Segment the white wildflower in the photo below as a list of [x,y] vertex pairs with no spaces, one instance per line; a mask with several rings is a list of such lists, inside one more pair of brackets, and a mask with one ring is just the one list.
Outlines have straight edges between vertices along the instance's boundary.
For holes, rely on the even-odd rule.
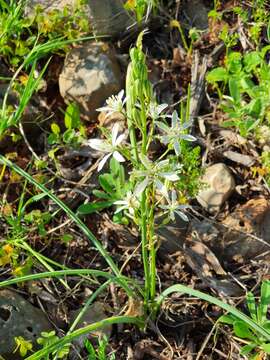
[[116,112],[124,112],[124,106],[128,98],[124,97],[124,90],[122,90],[116,95],[114,95],[110,97],[106,100],[106,105],[103,107],[96,109],[98,111],[103,111],[107,112],[106,117],[107,117]]
[[159,191],[163,194],[167,194],[166,185],[162,182],[168,180],[173,182],[179,180],[177,172],[180,168],[171,170],[170,168],[169,159],[158,162],[153,162],[144,155],[140,155],[140,159],[144,167],[144,170],[137,170],[133,172],[133,176],[138,177],[142,177],[144,178],[136,187],[134,192],[136,196],[139,196],[145,189],[149,184],[153,183]]
[[149,106],[149,110],[148,113],[149,117],[150,117],[154,120],[155,120],[161,117],[165,117],[165,115],[161,115],[162,111],[164,111],[168,106],[168,104],[161,104],[159,105],[153,102],[151,102]]
[[176,214],[181,217],[184,221],[188,221],[189,220],[185,213],[182,211],[191,207],[188,205],[179,205],[178,201],[177,200],[177,194],[175,190],[172,190],[171,193],[171,198],[168,196],[166,197],[168,202],[168,205],[159,205],[160,208],[164,210],[166,215],[167,213],[172,221],[175,221],[175,214]]
[[113,126],[112,131],[112,135],[111,139],[97,139],[99,138],[91,139],[88,142],[88,143],[90,147],[101,152],[105,154],[98,166],[98,172],[102,169],[108,159],[112,156],[119,162],[124,162],[125,160],[124,158],[117,149],[120,144],[124,139],[125,138],[125,134],[121,134],[118,136],[119,123],[118,125],[117,123]]
[[193,124],[191,122],[187,122],[183,124],[180,123],[180,120],[178,116],[176,111],[175,110],[171,116],[172,120],[172,122],[171,127],[162,122],[156,121],[157,126],[161,129],[164,134],[164,135],[159,136],[161,142],[166,145],[171,144],[172,144],[173,147],[177,156],[179,156],[181,152],[180,146],[179,142],[181,139],[189,141],[194,141],[197,139],[193,136],[188,134],[185,134],[185,130]]
[[122,200],[115,201],[114,204],[119,206],[115,213],[116,214],[124,210],[128,210],[129,214],[133,217],[135,213],[135,211],[139,206],[139,202],[135,194],[130,191],[128,191],[124,199]]

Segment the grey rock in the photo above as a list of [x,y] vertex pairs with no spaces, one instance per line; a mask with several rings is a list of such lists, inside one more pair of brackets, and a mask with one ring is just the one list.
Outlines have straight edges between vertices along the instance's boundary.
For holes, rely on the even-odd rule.
[[207,168],[204,175],[202,179],[202,183],[204,184],[204,188],[200,190],[197,196],[197,201],[207,210],[211,213],[219,212],[220,208],[229,197],[233,191],[235,187],[235,182],[233,177],[229,169],[225,164],[221,163],[217,163]]
[[110,96],[119,92],[121,88],[121,73],[119,65],[112,50],[106,45],[102,43],[94,43],[88,42],[79,47],[73,49],[67,56],[65,60],[64,66],[59,78],[59,82],[60,92],[66,103],[74,101],[79,105],[81,112],[85,119],[91,120],[91,117],[96,118],[98,114],[95,110],[104,104],[105,100]]
[[27,16],[32,16],[35,14],[35,10],[37,6],[41,7],[44,13],[48,14],[54,10],[64,10],[65,7],[72,9],[75,5],[76,4],[76,0],[31,0],[26,3],[24,10],[24,14]]
[[194,27],[200,30],[204,30],[207,29],[208,25],[208,13],[210,9],[207,8],[204,3],[203,0],[187,0],[183,5],[183,13],[185,17],[185,20],[184,25],[188,28]]
[[96,35],[105,35],[116,36],[120,34],[124,31],[130,26],[134,23],[134,19],[127,13],[123,7],[124,0],[89,0],[86,8],[88,11],[90,23]]
[[48,331],[52,330],[52,327],[42,311],[35,307],[21,296],[15,292],[8,290],[1,290],[0,293],[0,354],[7,360],[13,360],[17,358],[13,352],[16,346],[14,338],[20,336],[27,340],[31,340],[34,344],[42,331]]

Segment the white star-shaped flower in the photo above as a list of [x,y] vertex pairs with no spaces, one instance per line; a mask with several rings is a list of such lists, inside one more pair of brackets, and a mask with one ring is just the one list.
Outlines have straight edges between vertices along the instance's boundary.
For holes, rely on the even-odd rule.
[[96,110],[100,112],[103,111],[107,112],[106,117],[107,117],[116,112],[124,113],[124,106],[128,98],[124,97],[124,90],[122,90],[116,95],[114,95],[110,97],[106,100],[106,105],[97,109]]
[[134,192],[136,196],[139,196],[145,189],[149,184],[154,183],[156,187],[162,194],[166,194],[167,192],[165,184],[160,180],[168,180],[173,182],[179,180],[179,176],[177,174],[178,169],[171,169],[170,166],[169,160],[165,160],[157,162],[153,162],[146,156],[141,154],[140,159],[144,167],[144,170],[136,170],[133,172],[133,176],[138,177],[142,177],[144,178],[136,187]]
[[171,220],[174,221],[175,221],[175,214],[179,215],[184,221],[189,221],[188,217],[186,215],[183,211],[191,207],[188,205],[179,205],[178,201],[177,200],[177,194],[175,190],[172,190],[171,192],[171,196],[170,198],[167,194],[166,198],[168,203],[168,205],[159,205],[160,208],[164,210],[165,210],[165,214],[168,214]]
[[102,169],[108,159],[112,156],[119,162],[124,162],[125,160],[126,159],[122,156],[118,150],[118,148],[120,144],[124,139],[126,134],[122,134],[118,135],[119,124],[115,123],[112,129],[112,135],[111,139],[101,139],[95,138],[88,141],[89,146],[94,149],[99,151],[105,154],[98,166],[98,172]]
[[182,139],[188,141],[196,141],[196,139],[193,135],[185,134],[185,130],[193,124],[191,122],[187,122],[183,124],[180,123],[180,120],[178,116],[176,111],[174,111],[172,115],[170,116],[172,119],[172,123],[170,128],[167,124],[163,123],[165,122],[156,121],[156,125],[161,129],[164,134],[164,135],[159,136],[161,142],[166,145],[171,144],[173,147],[177,156],[179,156],[181,152],[179,141]]

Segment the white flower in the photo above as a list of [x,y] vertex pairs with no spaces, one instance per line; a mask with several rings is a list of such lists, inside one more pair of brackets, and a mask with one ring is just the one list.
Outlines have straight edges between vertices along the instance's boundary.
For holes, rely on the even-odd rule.
[[184,133],[185,130],[193,124],[191,122],[187,122],[183,124],[180,123],[180,120],[178,116],[176,111],[174,111],[172,115],[170,117],[172,118],[172,122],[171,127],[162,122],[156,121],[157,126],[163,131],[164,135],[159,136],[161,142],[165,144],[165,145],[170,144],[172,144],[174,148],[176,155],[179,156],[181,152],[179,141],[181,139],[189,141],[195,141],[196,139],[194,136],[187,134]]
[[106,100],[106,105],[103,107],[96,109],[98,111],[103,111],[107,112],[105,118],[116,112],[123,112],[124,110],[124,106],[126,102],[127,98],[124,97],[124,90],[122,90],[116,95],[114,95],[110,97]]
[[154,120],[155,120],[161,117],[165,117],[165,115],[161,115],[162,111],[166,109],[169,106],[166,104],[162,104],[158,105],[153,102],[151,102],[149,106],[149,108],[148,115]]
[[133,172],[133,176],[138,177],[144,177],[143,181],[139,183],[136,187],[134,192],[136,196],[139,196],[145,189],[149,184],[153,183],[160,192],[165,195],[167,192],[166,187],[160,179],[164,180],[168,180],[173,182],[179,180],[179,178],[176,172],[180,168],[171,170],[169,165],[169,159],[158,162],[153,162],[144,155],[140,155],[140,159],[145,169],[143,170],[136,170]]
[[116,214],[124,210],[128,210],[130,215],[133,217],[136,209],[139,207],[139,202],[136,196],[130,191],[128,191],[124,199],[123,200],[119,200],[114,202],[115,205],[120,205],[120,207],[116,210],[115,214]]
[[185,210],[191,206],[187,205],[179,205],[177,199],[177,195],[175,190],[172,190],[171,194],[171,198],[169,198],[169,196],[166,197],[168,202],[168,205],[159,205],[160,208],[166,211],[164,212],[168,214],[169,214],[170,219],[173,221],[175,221],[175,214],[179,215],[184,221],[188,221],[189,220],[188,218],[182,210]]
[[105,139],[106,140],[96,138],[94,139],[90,139],[88,142],[89,146],[94,149],[104,153],[105,154],[103,158],[100,162],[98,166],[98,172],[102,169],[108,159],[112,156],[119,162],[124,162],[125,160],[123,156],[117,151],[117,148],[124,139],[125,138],[125,134],[120,134],[117,138],[118,132],[119,124],[115,123],[112,129],[112,135],[111,140]]

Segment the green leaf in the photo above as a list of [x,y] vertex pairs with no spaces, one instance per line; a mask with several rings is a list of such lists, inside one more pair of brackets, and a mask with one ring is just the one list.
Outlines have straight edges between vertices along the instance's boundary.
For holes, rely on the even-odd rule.
[[257,66],[261,64],[262,60],[262,59],[259,52],[255,51],[253,51],[244,55],[244,60],[243,58],[245,69],[245,71],[250,72],[256,68]]
[[226,324],[233,325],[234,323],[237,319],[238,318],[236,318],[232,315],[221,315],[223,316],[219,317],[218,321]]
[[230,94],[234,100],[234,101],[236,104],[240,104],[241,97],[239,85],[239,80],[235,78],[230,78],[229,81],[229,86]]
[[248,344],[242,347],[240,353],[241,355],[245,356],[247,355],[253,350],[257,347],[257,344],[251,343],[249,344]]
[[86,340],[84,344],[86,349],[88,353],[88,359],[90,360],[94,360],[98,359],[96,357],[96,353],[94,348],[91,342],[87,339]]
[[76,134],[74,130],[75,129],[67,129],[63,134],[63,140],[66,144],[70,144],[71,143],[75,140],[76,140]]
[[254,339],[254,336],[250,330],[247,324],[243,321],[235,321],[233,325],[233,329],[236,336],[237,336],[244,339]]
[[263,281],[263,282],[261,286],[261,291],[260,302],[258,308],[258,320],[260,324],[262,324],[267,320],[266,316],[269,304],[270,304],[270,282],[268,279],[267,281]]
[[235,74],[239,74],[242,68],[242,56],[240,52],[231,52],[226,59],[226,65],[229,72]]
[[72,129],[77,128],[80,126],[80,111],[78,105],[74,103],[70,103],[66,109],[65,114],[64,120],[66,128],[68,129]]
[[84,204],[80,205],[77,210],[80,215],[86,215],[91,214],[95,212],[100,211],[113,205],[114,201],[102,201],[100,202]]
[[114,180],[113,176],[110,174],[103,174],[99,176],[99,181],[100,185],[104,191],[105,191],[110,194],[111,193],[115,191]]
[[106,193],[103,191],[98,190],[94,190],[93,189],[92,194],[98,198],[104,199],[108,200],[106,199],[111,199],[111,195]]
[[58,135],[60,134],[60,126],[59,128],[58,124],[54,123],[51,124],[51,129],[53,134]]
[[256,304],[255,298],[253,294],[254,293],[249,292],[246,297],[247,301],[248,308],[251,316],[254,321],[257,321],[257,317]]
[[228,74],[225,68],[221,67],[217,67],[209,72],[206,77],[207,81],[212,84],[221,81],[226,82],[228,79]]
[[261,344],[261,346],[265,353],[266,352],[268,354],[270,354],[270,343],[263,343],[265,344]]

